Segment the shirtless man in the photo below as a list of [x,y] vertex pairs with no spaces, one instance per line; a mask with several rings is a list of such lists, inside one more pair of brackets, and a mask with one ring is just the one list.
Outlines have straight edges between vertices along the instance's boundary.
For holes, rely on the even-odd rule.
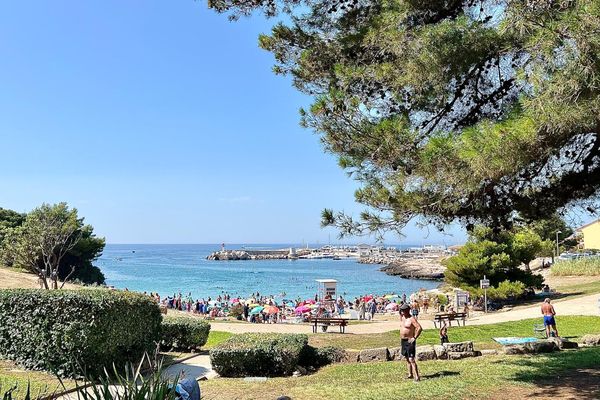
[[422,332],[422,328],[416,318],[411,315],[411,309],[408,304],[404,304],[400,307],[401,321],[400,327],[401,343],[401,355],[406,358],[409,373],[407,378],[414,378],[415,381],[419,381],[420,378],[415,358],[416,356],[416,340]]
[[558,337],[557,327],[556,329],[555,314],[556,314],[554,308],[550,303],[550,299],[546,298],[542,304],[541,308],[541,312],[544,317],[543,318],[547,337],[549,338],[551,334],[551,327],[555,337]]

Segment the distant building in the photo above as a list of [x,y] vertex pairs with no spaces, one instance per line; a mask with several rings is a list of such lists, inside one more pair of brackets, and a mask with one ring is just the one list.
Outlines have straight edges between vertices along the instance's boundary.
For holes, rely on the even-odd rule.
[[366,244],[360,244],[356,247],[358,248],[359,256],[362,257],[366,257],[371,255],[371,246]]
[[592,249],[600,249],[600,219],[577,228],[577,232],[581,232],[583,236],[583,248],[587,250]]

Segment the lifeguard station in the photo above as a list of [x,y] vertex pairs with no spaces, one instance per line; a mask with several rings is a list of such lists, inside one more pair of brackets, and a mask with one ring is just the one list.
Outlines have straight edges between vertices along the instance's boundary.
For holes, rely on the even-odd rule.
[[[317,279],[317,295],[321,306],[333,312],[337,293],[337,280],[331,279]],[[316,316],[310,316],[309,321],[313,326],[313,333],[317,333],[318,327],[320,325],[322,332],[326,332],[329,326],[338,324],[340,333],[345,333],[345,327],[347,326],[348,320],[344,318],[336,318]]]
[[337,284],[337,280],[331,279],[317,279],[317,292],[318,298],[320,302],[324,302],[332,300],[335,301],[336,297]]

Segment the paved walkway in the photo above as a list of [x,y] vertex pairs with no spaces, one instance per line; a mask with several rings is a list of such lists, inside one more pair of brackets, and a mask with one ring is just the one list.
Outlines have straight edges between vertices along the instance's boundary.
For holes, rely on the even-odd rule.
[[217,374],[212,370],[209,355],[203,354],[191,358],[179,363],[167,367],[163,372],[163,377],[173,378],[177,377],[183,372],[185,377],[190,378],[199,379],[204,378],[209,379],[215,376]]

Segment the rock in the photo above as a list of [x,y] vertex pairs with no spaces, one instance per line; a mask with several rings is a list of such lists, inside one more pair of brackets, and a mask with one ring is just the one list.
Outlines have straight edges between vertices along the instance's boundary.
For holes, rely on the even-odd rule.
[[509,355],[526,354],[532,354],[547,353],[559,350],[559,348],[556,343],[551,341],[542,340],[523,344],[504,346],[504,353]]
[[472,357],[476,357],[481,356],[481,352],[477,351],[470,351],[458,352],[448,351],[447,355],[449,360],[455,360]]
[[473,342],[471,341],[465,341],[467,342],[451,343],[444,343],[443,345],[446,349],[447,352],[472,352],[474,351]]
[[308,371],[303,367],[301,366],[297,366],[297,371],[294,372],[298,372],[301,375],[307,375]]
[[494,349],[484,349],[486,350],[481,350],[481,355],[487,356],[488,355],[497,355],[498,353],[498,351]]
[[403,359],[402,355],[401,354],[401,347],[394,347],[392,348],[388,348],[389,358],[392,361],[399,361]]
[[383,361],[387,361],[389,357],[388,350],[389,349],[385,348],[367,349],[360,351],[359,360],[361,363],[364,362]]
[[557,344],[551,341],[539,341],[535,342],[531,342],[526,344],[526,348],[528,348],[532,354],[545,353],[553,352],[554,351],[559,350]]
[[507,355],[515,355],[526,354],[526,352],[525,345],[508,345],[503,347],[503,353]]
[[371,263],[389,264],[379,269],[389,275],[398,276],[409,279],[442,280],[446,269],[441,263],[444,257],[425,259],[407,256],[403,256],[393,260],[380,260],[372,261]]
[[578,348],[578,343],[569,341],[565,339],[561,338],[553,337],[546,340],[555,343],[558,349],[562,350],[565,349],[573,349]]
[[437,356],[433,346],[429,345],[423,345],[425,346],[420,346],[416,348],[416,358],[418,361],[422,361],[433,360],[437,358]]
[[448,357],[447,351],[445,347],[442,345],[434,345],[433,347],[436,354],[437,359],[447,359]]
[[298,371],[294,371],[292,375],[292,377],[296,378],[301,376],[300,372]]
[[582,343],[588,346],[596,346],[600,345],[600,335],[596,335],[588,334],[589,335],[584,335],[582,339]]
[[355,363],[359,361],[359,359],[360,351],[354,350],[345,350],[344,354],[340,361],[340,362],[345,363]]

